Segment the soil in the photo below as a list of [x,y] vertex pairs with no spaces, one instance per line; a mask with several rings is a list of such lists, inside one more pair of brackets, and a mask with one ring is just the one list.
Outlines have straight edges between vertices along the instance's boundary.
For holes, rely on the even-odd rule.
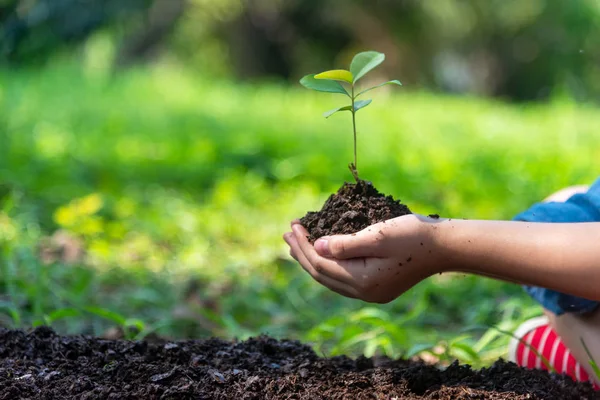
[[346,357],[320,358],[307,346],[295,341],[280,341],[267,337],[260,337],[241,342],[229,342],[216,339],[170,342],[161,340],[143,341],[107,340],[81,336],[59,336],[49,328],[41,327],[29,332],[0,329],[0,399],[301,399],[595,399],[600,398],[588,383],[576,383],[566,377],[521,369],[511,363],[499,361],[489,368],[476,371],[465,365],[454,364],[444,369],[414,361],[359,358],[355,360]]
[[337,234],[350,234],[360,231],[373,224],[411,213],[408,207],[392,197],[381,194],[369,181],[359,180],[356,184],[346,183],[335,194],[331,195],[325,203],[320,211],[307,213],[300,221],[309,233],[309,241],[313,242],[320,237]]

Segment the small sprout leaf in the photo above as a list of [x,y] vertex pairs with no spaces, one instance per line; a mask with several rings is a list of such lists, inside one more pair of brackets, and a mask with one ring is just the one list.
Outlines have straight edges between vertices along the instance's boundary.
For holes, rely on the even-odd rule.
[[334,114],[341,111],[350,111],[352,108],[353,107],[349,105],[349,106],[340,107],[335,109],[330,110],[324,113],[323,116],[326,118],[328,118]]
[[393,84],[400,86],[402,86],[402,84],[400,81],[396,80],[390,80],[392,81],[385,82],[381,84],[375,86],[364,90],[359,93],[356,97],[357,97],[369,91],[386,85]]
[[315,79],[315,74],[310,74],[312,75],[307,75],[300,80],[300,83],[306,88],[322,92],[338,93],[343,94],[349,96],[348,92],[347,92],[339,82],[333,80],[321,79]]
[[330,80],[341,81],[346,82],[352,84],[353,82],[353,76],[351,72],[346,70],[329,70],[331,71],[326,71],[319,74],[315,75],[315,79],[325,79]]
[[355,112],[369,105],[372,101],[371,99],[366,99],[368,100],[359,100],[355,101],[354,106],[354,110]]
[[375,68],[382,63],[385,59],[385,54],[374,51],[368,51],[366,52],[362,52],[356,55],[353,59],[351,63],[350,70],[354,78],[353,83],[355,83],[366,74],[370,71]]

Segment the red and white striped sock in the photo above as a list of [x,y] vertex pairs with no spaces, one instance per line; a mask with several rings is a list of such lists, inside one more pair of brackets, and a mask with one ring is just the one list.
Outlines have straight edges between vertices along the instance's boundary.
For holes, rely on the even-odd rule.
[[536,352],[545,358],[550,366],[558,373],[567,375],[576,381],[589,381],[593,383],[596,390],[600,388],[591,378],[587,372],[573,356],[560,338],[551,327],[546,317],[539,317],[527,321],[518,328],[515,333],[515,337],[511,341],[509,349],[509,359],[518,365],[530,369],[536,369],[549,370],[548,366]]

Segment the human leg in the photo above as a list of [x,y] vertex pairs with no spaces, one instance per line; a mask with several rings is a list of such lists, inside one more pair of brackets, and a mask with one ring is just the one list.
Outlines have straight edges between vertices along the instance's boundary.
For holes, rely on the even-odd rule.
[[[544,311],[554,332],[555,331],[574,357],[594,380],[600,386],[600,377],[596,376],[590,364],[590,357],[600,364],[600,308],[590,313],[580,315],[571,313],[566,313],[558,316],[548,311]],[[584,342],[590,352],[590,356],[587,353],[582,342]]]
[[[546,317],[525,322],[516,332],[518,339],[512,341],[509,351],[509,357],[519,365],[529,368],[548,369],[540,355],[546,360],[555,371],[566,374],[577,380],[585,381],[591,377],[596,383],[600,384],[589,363],[589,358],[581,342],[581,338],[585,341],[594,359],[600,362],[600,308],[597,302],[539,287],[526,287],[527,292],[543,306]],[[518,215],[515,219],[524,221],[556,223],[565,222],[588,222],[600,220],[600,179],[590,187],[581,185],[563,189],[547,197],[544,201],[533,206],[528,210]]]
[[524,368],[533,369],[539,369],[566,375],[576,381],[589,381],[594,384],[596,390],[600,389],[600,385],[589,365],[587,354],[582,363],[578,361],[562,339],[553,328],[548,317],[544,315],[526,321],[513,333],[513,337],[510,342],[508,356],[509,360]]

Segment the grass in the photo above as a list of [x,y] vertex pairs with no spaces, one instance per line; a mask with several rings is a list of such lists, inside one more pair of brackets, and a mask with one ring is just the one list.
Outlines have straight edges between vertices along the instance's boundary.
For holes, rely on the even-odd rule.
[[[315,284],[289,258],[281,236],[291,220],[319,207],[328,195],[350,177],[346,165],[352,160],[352,133],[348,118],[324,120],[320,112],[335,103],[335,99],[269,83],[258,85],[213,82],[184,70],[164,66],[124,73],[109,80],[70,65],[58,65],[41,70],[0,72],[0,323],[14,328],[48,323],[61,332],[102,334],[115,325],[123,329],[127,337],[137,338],[153,333],[173,337],[245,337],[262,333],[310,341],[323,355],[384,353],[393,356],[431,353],[442,361],[457,357],[478,366],[504,354],[508,337],[491,328],[475,333],[472,328],[496,326],[505,331],[541,310],[516,286],[477,277],[452,275],[432,278],[389,305],[375,307],[336,296]],[[560,187],[592,181],[600,168],[597,110],[560,100],[548,105],[511,105],[478,99],[447,97],[408,91],[392,96],[376,94],[373,105],[358,120],[358,154],[361,176],[374,182],[379,189],[405,201],[415,212],[460,218],[507,219]]]
[[597,379],[600,379],[600,368],[595,360],[592,355],[587,345],[583,339],[584,338],[580,338],[581,343],[588,357],[588,361],[593,371],[594,375]]

